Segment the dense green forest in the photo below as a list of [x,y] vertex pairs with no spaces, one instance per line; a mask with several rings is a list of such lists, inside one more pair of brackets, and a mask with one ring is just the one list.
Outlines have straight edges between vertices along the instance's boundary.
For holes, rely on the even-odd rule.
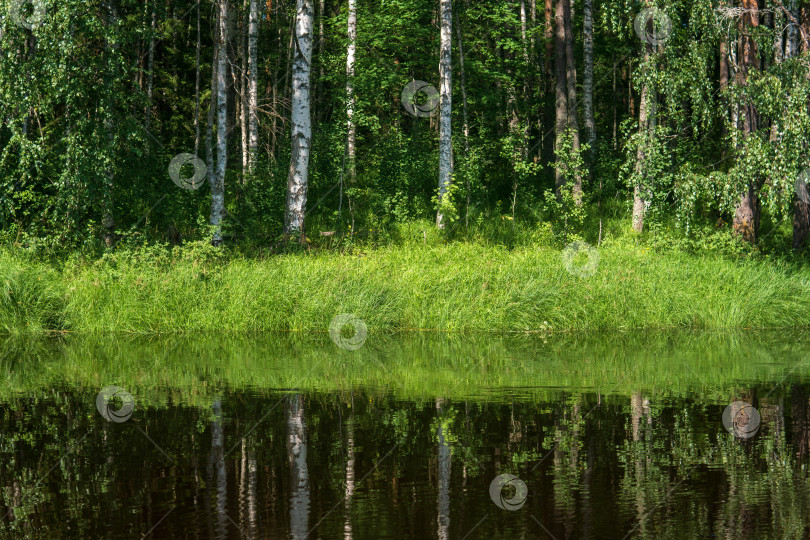
[[581,238],[595,244],[632,230],[657,238],[713,238],[693,245],[748,245],[788,252],[803,249],[809,227],[807,186],[810,88],[809,69],[810,4],[803,2],[653,2],[497,0],[238,0],[160,2],[153,0],[3,0],[0,9],[0,228],[5,245],[98,252],[117,247],[211,239],[214,244],[273,247],[286,237],[333,248],[395,238],[403,224],[419,222],[417,236],[438,233],[445,239],[486,237],[508,241],[521,232],[540,230],[551,245],[561,246]]

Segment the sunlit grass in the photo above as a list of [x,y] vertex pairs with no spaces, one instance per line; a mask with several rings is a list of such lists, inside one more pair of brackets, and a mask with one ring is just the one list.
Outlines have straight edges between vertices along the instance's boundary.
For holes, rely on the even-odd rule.
[[[338,313],[353,313],[365,321],[370,331],[417,330],[508,332],[651,328],[737,328],[810,326],[810,269],[781,262],[657,252],[627,243],[602,245],[596,272],[588,278],[566,271],[560,250],[548,247],[519,246],[513,249],[475,244],[450,243],[383,247],[349,255],[336,252],[281,254],[262,259],[240,257],[224,260],[191,251],[115,253],[97,262],[66,266],[59,270],[25,262],[8,254],[0,254],[0,332],[59,330],[145,334],[188,334],[202,332],[323,331]],[[574,267],[585,262],[574,259]]]

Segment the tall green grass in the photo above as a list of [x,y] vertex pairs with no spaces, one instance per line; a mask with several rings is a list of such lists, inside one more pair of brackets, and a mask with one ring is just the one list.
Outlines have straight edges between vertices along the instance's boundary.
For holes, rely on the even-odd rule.
[[68,265],[58,270],[39,264],[24,263],[10,254],[0,254],[0,282],[3,286],[0,307],[0,327],[6,332],[58,330],[147,334],[326,330],[333,316],[352,312],[365,321],[371,332],[412,329],[507,332],[650,328],[749,328],[810,326],[810,268],[784,262],[656,252],[631,244],[602,244],[597,272],[589,278],[568,273],[557,248],[522,246],[511,249],[473,244],[409,244],[373,249],[349,255],[333,252],[282,254],[263,259],[227,258],[209,250],[151,249],[113,254],[94,262]]
[[64,295],[64,285],[58,272],[42,264],[26,262],[9,254],[1,254],[0,259],[0,333],[12,334],[21,332],[30,333],[39,333],[49,330],[61,328],[65,308]]

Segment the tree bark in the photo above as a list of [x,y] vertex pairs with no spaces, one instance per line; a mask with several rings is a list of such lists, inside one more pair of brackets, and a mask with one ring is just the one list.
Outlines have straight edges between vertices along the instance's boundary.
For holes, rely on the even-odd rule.
[[354,183],[356,176],[356,157],[355,153],[356,133],[356,128],[354,120],[355,103],[354,88],[356,43],[357,36],[356,23],[356,0],[348,0],[348,18],[347,31],[348,37],[346,71],[347,80],[346,87],[347,139],[347,166],[349,182]]
[[565,183],[565,178],[563,174],[561,160],[559,156],[561,141],[566,128],[568,107],[567,100],[567,86],[564,15],[563,0],[557,0],[555,6],[555,38],[554,42],[555,56],[555,151],[556,158],[555,175],[555,187],[558,201],[562,198],[562,189]]
[[313,0],[297,0],[294,39],[294,51],[292,63],[292,99],[291,110],[292,138],[291,160],[289,169],[286,204],[287,208],[284,230],[285,234],[297,234],[304,241],[305,227],[304,223],[308,182],[308,175],[311,141],[311,111],[310,102],[312,49],[314,17]]
[[[651,132],[651,90],[648,86],[646,78],[643,78],[641,87],[639,109],[639,132],[643,137],[637,150],[635,169],[637,179],[634,186],[632,224],[633,231],[642,232],[648,202],[646,198],[648,194],[648,190],[642,179],[644,178],[646,166],[646,156],[644,146],[648,143]],[[650,65],[652,54],[652,45],[646,42],[642,44],[643,50],[641,69],[645,70]],[[651,20],[648,24],[652,24]]]
[[212,201],[211,205],[210,224],[216,227],[212,238],[212,245],[217,246],[222,243],[221,224],[224,214],[224,201],[225,177],[227,162],[227,54],[228,32],[228,0],[219,0],[219,26],[217,66],[217,139],[216,148],[217,160],[214,178],[211,179]]
[[[580,150],[577,98],[576,91],[576,67],[573,49],[572,15],[571,4],[570,0],[562,0],[565,30],[566,62],[566,70],[568,101],[568,109],[567,113],[568,119],[567,125],[570,130],[573,150],[576,152]],[[582,179],[581,175],[577,173],[574,178],[573,194],[575,202],[578,206],[582,204]]]
[[590,147],[588,154],[588,162],[591,170],[595,154],[596,129],[593,106],[593,29],[593,0],[584,0],[583,5],[584,63],[583,100],[584,114],[587,142]]
[[148,56],[147,75],[147,104],[144,112],[145,114],[145,127],[147,131],[150,129],[153,91],[154,56],[155,52],[155,41],[154,36],[156,28],[156,13],[153,5],[151,13],[151,31]]
[[[243,8],[240,14],[240,25],[241,29],[239,37],[238,48],[238,53],[241,60],[241,72],[239,78],[238,95],[238,116],[240,125],[241,137],[240,141],[241,145],[242,171],[241,180],[244,185],[248,174],[249,160],[249,147],[248,110],[248,73],[249,69],[248,64],[248,52],[245,50],[249,48],[248,42],[248,21],[246,21],[246,15],[249,20],[249,0],[243,0]],[[233,89],[237,91],[236,84]]]
[[553,59],[555,46],[554,35],[554,13],[553,0],[545,0],[544,6],[545,22],[545,29],[544,33],[546,49],[545,53],[546,75],[550,80],[552,74],[552,66],[556,64]]
[[[440,41],[440,62],[439,66],[440,78],[440,106],[439,151],[439,190],[438,197],[439,205],[443,202],[452,180],[452,154],[451,131],[452,91],[452,64],[451,53],[452,31],[452,9],[451,0],[440,0],[440,22],[441,26]],[[436,223],[439,229],[444,229],[443,216],[440,209],[437,213]]]
[[195,136],[194,155],[198,156],[200,137],[200,63],[201,41],[201,23],[200,2],[197,0],[197,33],[196,50],[195,73],[195,114],[194,118]]
[[[757,69],[759,65],[758,48],[756,43],[748,28],[758,26],[759,20],[757,0],[743,0],[742,7],[750,11],[744,13],[740,20],[739,57],[740,70],[737,74],[737,84],[747,85],[747,76],[750,71]],[[752,244],[756,243],[759,220],[759,204],[755,179],[750,178],[744,191],[740,198],[735,210],[733,221],[733,233],[747,242]],[[743,133],[745,137],[755,136],[759,122],[758,114],[752,103],[743,103]]]
[[255,167],[258,155],[258,118],[257,114],[258,102],[258,23],[259,16],[258,0],[250,0],[249,13],[248,44],[249,66],[248,79],[249,83],[248,100],[249,133],[248,152],[248,171],[251,176],[255,174]]
[[[115,164],[110,161],[105,172],[103,191],[103,212],[102,223],[104,231],[104,240],[107,248],[112,248],[115,241],[115,225],[113,204],[114,200]],[[114,115],[115,105],[110,101],[107,108],[105,122],[110,154],[114,153],[116,128]],[[117,22],[117,8],[115,0],[111,0],[108,4],[108,25],[113,27]],[[119,44],[114,42],[107,42],[106,46],[108,56],[116,55]],[[112,68],[115,64],[109,57],[107,61],[108,69],[108,76],[112,82],[113,77]]]

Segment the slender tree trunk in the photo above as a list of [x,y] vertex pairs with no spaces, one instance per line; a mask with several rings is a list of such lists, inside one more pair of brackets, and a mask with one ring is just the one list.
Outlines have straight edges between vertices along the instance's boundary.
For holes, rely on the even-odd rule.
[[464,174],[465,180],[466,199],[465,222],[465,228],[468,228],[469,212],[471,202],[470,175],[467,161],[470,155],[468,111],[464,61],[464,57],[461,28],[458,15],[456,15],[456,21],[455,21],[458,44],[460,71],[460,83],[462,95],[462,112],[465,155],[465,170]]
[[[451,131],[452,91],[452,62],[451,55],[452,33],[452,9],[451,0],[440,0],[440,20],[441,24],[440,47],[440,111],[439,156],[439,189],[438,200],[441,205],[452,181],[452,154]],[[439,209],[436,221],[438,229],[444,229],[443,216]]]
[[325,27],[324,23],[325,17],[325,0],[319,0],[318,13],[318,46],[317,50],[319,63],[318,78],[315,84],[316,92],[315,91],[316,105],[316,109],[319,121],[323,119],[325,115],[325,110],[327,108],[323,106],[323,98],[325,73],[323,60],[324,56],[325,38]]
[[219,0],[219,51],[217,61],[217,142],[216,146],[217,158],[215,177],[211,183],[212,196],[210,224],[216,227],[212,239],[212,245],[218,246],[222,243],[221,228],[221,222],[224,216],[224,204],[225,176],[227,164],[227,59],[228,27],[228,0]]
[[[567,124],[571,131],[572,148],[575,152],[579,151],[580,147],[576,85],[576,67],[573,49],[572,14],[570,0],[562,0],[565,30],[566,60],[568,103],[568,110],[567,112],[568,120]],[[574,178],[573,194],[575,202],[578,206],[582,204],[582,179],[581,175],[577,173]]]
[[[646,161],[645,145],[649,142],[650,133],[651,91],[644,77],[641,88],[639,111],[639,132],[643,138],[637,151],[635,169],[637,179],[634,186],[632,225],[633,230],[639,233],[643,231],[644,220],[647,206],[647,188],[643,180],[646,169]],[[652,60],[652,45],[648,43],[642,43],[643,51],[641,63],[641,70],[647,70]]]
[[313,0],[297,0],[297,6],[294,39],[294,55],[292,67],[293,80],[292,85],[292,112],[291,116],[292,132],[291,160],[289,169],[286,204],[287,208],[284,231],[287,234],[298,234],[304,242],[305,226],[304,222],[308,181],[308,173],[311,143],[311,113],[310,102],[312,49],[314,17]]
[[[792,246],[794,250],[801,250],[804,246],[810,231],[810,204],[794,194],[793,236],[793,241]],[[797,19],[800,21],[801,31],[805,36],[810,36],[810,4],[804,2],[799,11]],[[798,48],[802,54],[807,54],[810,43],[804,39],[798,40],[799,31],[797,33]]]
[[612,146],[614,150],[617,148],[617,106],[620,100],[617,84],[617,64],[614,60],[613,68],[612,91],[613,98],[612,109],[613,115]]
[[151,32],[148,56],[147,77],[147,104],[144,112],[145,114],[145,127],[147,131],[150,129],[153,91],[154,58],[155,52],[155,41],[154,36],[156,28],[156,12],[153,5],[151,13]]
[[596,128],[593,106],[593,68],[594,64],[593,51],[593,0],[584,0],[583,6],[584,62],[583,100],[585,123],[587,142],[590,147],[588,154],[588,163],[591,170],[595,156]]
[[[219,50],[219,39],[215,37],[213,45],[213,56],[212,61],[210,93],[211,96],[208,110],[205,143],[207,170],[207,177],[212,188],[212,190],[215,182],[215,162],[213,148],[214,130],[216,113],[218,60]],[[217,36],[219,32],[219,10],[215,15],[215,32]]]
[[197,38],[196,45],[195,78],[195,114],[194,118],[195,136],[194,155],[198,156],[200,137],[200,64],[201,42],[201,23],[200,2],[197,0]]
[[[103,212],[102,223],[104,230],[104,240],[107,248],[112,248],[115,241],[115,223],[113,210],[114,198],[115,164],[110,161],[105,172],[103,191]],[[114,116],[115,112],[114,104],[109,101],[106,113],[105,123],[110,153],[114,153],[116,139],[115,134],[116,129]],[[115,64],[111,57],[117,55],[118,43],[108,43],[106,45],[108,57],[108,76],[110,81],[115,80],[112,71]],[[108,18],[108,26],[114,26],[117,22],[117,11],[116,0],[110,0],[107,6],[109,11]]]
[[355,103],[354,88],[356,43],[357,36],[356,23],[356,0],[348,0],[348,26],[347,31],[348,37],[346,71],[347,80],[346,87],[347,137],[347,165],[349,182],[354,183],[356,176],[356,158],[355,154],[356,132],[356,128],[354,120]]
[[545,26],[544,34],[546,49],[545,53],[546,75],[550,80],[552,74],[553,66],[555,66],[554,54],[555,42],[554,30],[555,26],[553,0],[545,0],[544,4]]
[[[743,8],[752,10],[742,15],[740,23],[739,54],[739,60],[740,70],[737,75],[738,84],[746,85],[748,73],[758,68],[759,63],[757,43],[748,29],[759,24],[758,6],[756,0],[743,0]],[[752,244],[756,243],[759,220],[759,204],[755,179],[750,177],[747,187],[741,196],[736,208],[733,220],[733,230],[735,235]],[[755,136],[758,125],[758,114],[753,104],[749,102],[743,104],[743,132],[745,137]]]
[[259,16],[258,0],[250,0],[248,39],[249,69],[248,78],[249,82],[248,103],[249,129],[248,160],[248,171],[251,176],[255,174],[255,167],[258,155],[258,146],[259,142],[257,109],[258,105],[258,23]]
[[555,151],[556,158],[555,175],[555,188],[558,201],[562,199],[562,189],[566,181],[565,175],[563,173],[560,155],[562,139],[565,132],[568,118],[566,57],[564,13],[563,0],[556,0],[555,7],[555,38],[554,42],[555,56]]
[[248,101],[248,96],[249,92],[248,87],[248,52],[245,50],[249,48],[248,42],[248,30],[249,24],[246,20],[246,15],[249,20],[249,0],[243,0],[243,8],[240,15],[241,27],[241,31],[239,37],[239,42],[238,53],[241,59],[241,72],[239,78],[239,119],[241,131],[242,169],[242,184],[244,185],[248,174],[249,162],[249,154]]
[[[721,91],[725,91],[727,89],[729,82],[729,67],[728,44],[725,42],[721,42],[719,46],[719,80]],[[721,125],[721,133],[726,136],[727,133],[727,128],[724,120]],[[723,157],[725,157],[725,145],[723,145]]]

